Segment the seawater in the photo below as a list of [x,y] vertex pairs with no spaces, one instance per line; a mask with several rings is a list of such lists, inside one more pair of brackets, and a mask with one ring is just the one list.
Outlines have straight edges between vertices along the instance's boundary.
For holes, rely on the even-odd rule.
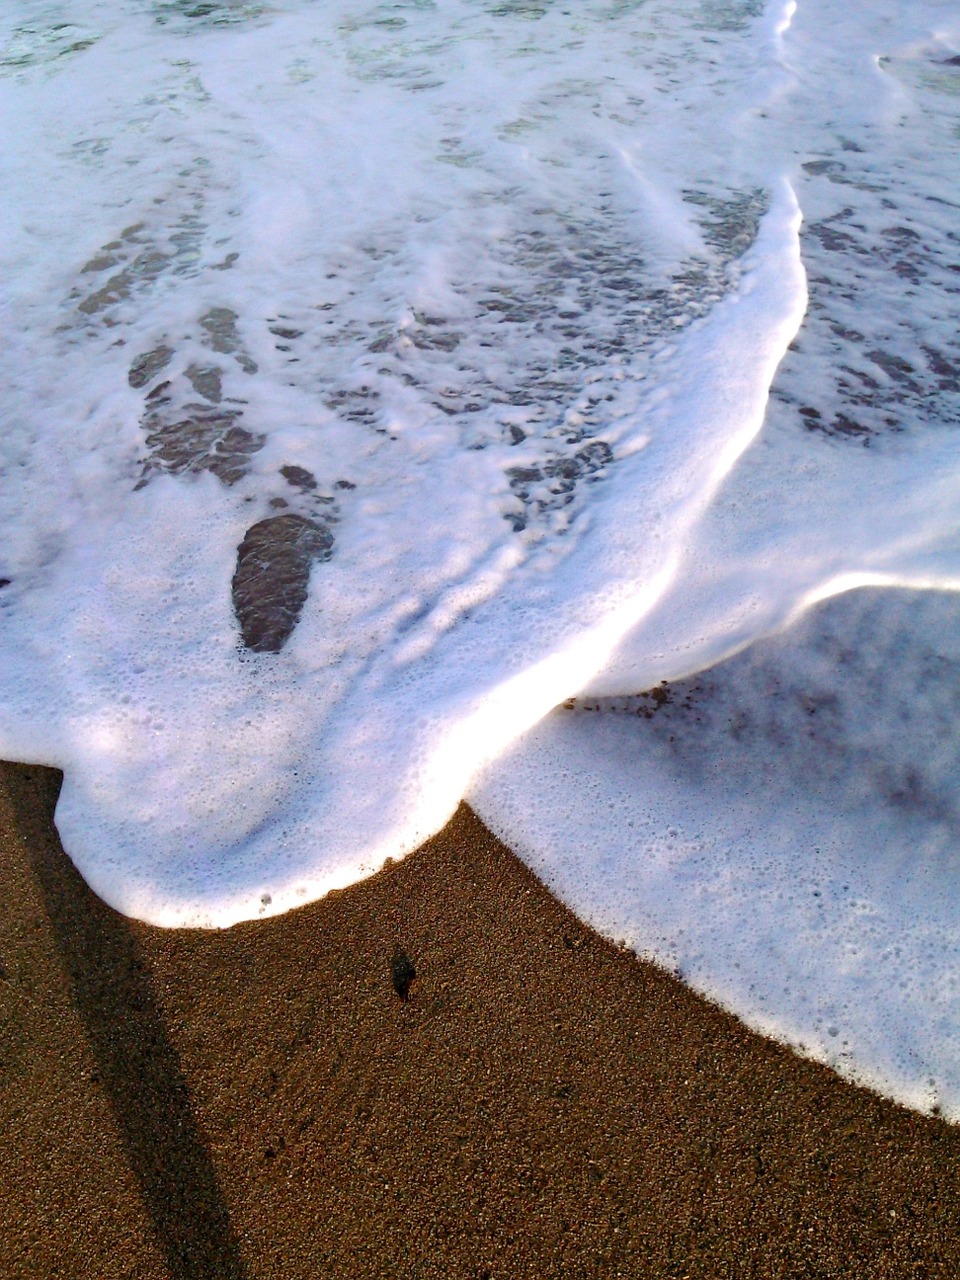
[[14,0],[0,17],[0,260],[4,337],[0,360],[0,752],[65,769],[57,822],[68,852],[94,888],[121,911],[161,925],[222,926],[283,911],[371,873],[438,830],[464,795],[583,919],[664,964],[759,1028],[912,1105],[960,1118],[960,820],[956,799],[960,704],[960,304],[960,20],[952,3],[717,0],[405,0],[397,1]]

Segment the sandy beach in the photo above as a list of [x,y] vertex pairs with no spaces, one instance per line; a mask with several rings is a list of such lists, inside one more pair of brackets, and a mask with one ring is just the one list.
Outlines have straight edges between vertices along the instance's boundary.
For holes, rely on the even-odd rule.
[[62,852],[52,820],[60,775],[37,767],[4,764],[0,776],[4,901],[0,947],[0,1272],[5,1277],[422,1277],[503,1280],[515,1277],[954,1277],[960,1273],[960,1130],[903,1110],[754,1035],[667,975],[606,943],[581,925],[466,808],[425,848],[365,883],[287,916],[218,933],[157,930],[120,917],[91,894]]

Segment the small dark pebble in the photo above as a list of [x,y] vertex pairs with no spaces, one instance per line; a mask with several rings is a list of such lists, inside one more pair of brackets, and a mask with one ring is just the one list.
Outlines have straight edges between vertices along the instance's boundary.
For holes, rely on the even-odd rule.
[[406,1001],[408,998],[410,987],[416,977],[416,970],[411,959],[398,944],[394,949],[390,963],[391,978],[394,989],[400,999]]

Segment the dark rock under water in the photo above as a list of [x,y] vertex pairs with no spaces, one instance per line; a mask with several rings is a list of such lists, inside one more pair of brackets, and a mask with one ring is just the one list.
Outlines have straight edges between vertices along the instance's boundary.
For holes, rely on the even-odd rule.
[[257,652],[279,652],[297,626],[308,593],[309,577],[313,563],[330,559],[334,540],[332,532],[323,522],[292,513],[266,518],[250,527],[238,549],[237,565],[232,581],[233,604],[245,648]]

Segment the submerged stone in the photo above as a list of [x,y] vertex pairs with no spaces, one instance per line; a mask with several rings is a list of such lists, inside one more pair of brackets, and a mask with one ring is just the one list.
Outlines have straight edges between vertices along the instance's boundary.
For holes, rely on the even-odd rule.
[[153,349],[137,356],[131,365],[128,375],[128,380],[131,387],[139,389],[149,382],[168,365],[174,354],[172,348],[163,344]]
[[210,471],[224,484],[231,487],[249,471],[251,455],[263,447],[265,436],[251,432],[237,424],[241,414],[236,409],[212,412],[195,412],[188,416],[171,421],[165,420],[158,411],[150,414],[143,420],[147,431],[146,444],[150,455],[144,465],[144,471],[137,489],[147,483],[153,473],[160,471],[175,475]]
[[297,626],[308,593],[309,577],[313,563],[330,559],[334,538],[326,524],[297,514],[285,514],[260,520],[248,530],[238,550],[237,564],[232,583],[233,604],[245,647],[256,652],[279,652]]
[[290,485],[303,491],[311,491],[317,489],[317,482],[313,474],[306,469],[296,465],[285,465],[280,468],[280,473]]

